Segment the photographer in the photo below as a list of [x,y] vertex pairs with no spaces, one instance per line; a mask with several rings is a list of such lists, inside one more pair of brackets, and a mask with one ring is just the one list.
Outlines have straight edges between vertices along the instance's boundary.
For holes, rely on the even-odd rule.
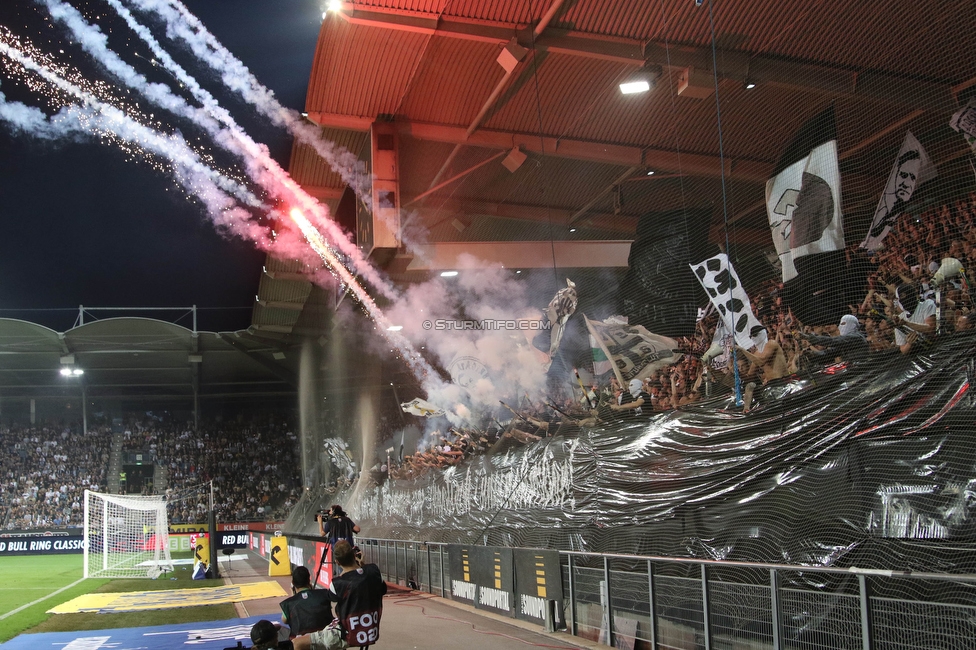
[[[333,579],[330,589],[336,602],[336,615],[340,622],[345,640],[350,646],[367,647],[375,643],[379,637],[379,629],[382,612],[382,599],[388,589],[376,564],[362,564],[362,559],[358,549],[354,549],[346,540],[340,540],[334,545],[333,556],[342,569],[342,573]],[[312,649],[316,650],[315,639],[317,632],[312,637]]]
[[333,548],[338,540],[347,540],[351,547],[354,545],[353,534],[360,532],[360,527],[347,516],[340,505],[334,504],[328,512],[320,511],[317,516],[319,527],[319,535],[323,537],[327,537],[330,544]]
[[292,636],[297,637],[326,628],[333,621],[333,615],[331,603],[331,592],[324,590],[315,590],[311,588],[310,574],[307,568],[303,566],[297,566],[292,573],[292,590],[294,595],[281,602],[280,606],[282,613],[282,624],[290,627]]

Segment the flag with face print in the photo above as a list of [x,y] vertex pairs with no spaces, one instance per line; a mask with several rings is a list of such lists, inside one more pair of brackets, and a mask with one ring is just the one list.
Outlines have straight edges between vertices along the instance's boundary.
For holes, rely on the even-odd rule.
[[914,193],[917,186],[935,177],[937,172],[921,144],[912,134],[908,132],[889,175],[888,180],[870,227],[861,248],[874,251],[890,231]]

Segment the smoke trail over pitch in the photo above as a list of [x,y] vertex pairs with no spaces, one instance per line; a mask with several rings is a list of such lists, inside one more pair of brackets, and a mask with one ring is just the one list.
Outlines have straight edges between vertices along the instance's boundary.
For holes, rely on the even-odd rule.
[[[306,194],[270,156],[265,146],[254,142],[209,92],[167,53],[145,25],[140,24],[120,0],[106,0],[153,54],[153,65],[162,66],[187,92],[179,93],[162,83],[152,83],[111,49],[103,33],[63,0],[34,0],[71,31],[72,37],[110,74],[142,97],[206,134],[206,140],[237,156],[255,190],[229,173],[222,173],[200,144],[192,146],[177,132],[167,136],[162,130],[176,128],[148,118],[140,108],[95,83],[83,87],[71,81],[50,58],[28,57],[7,42],[0,55],[56,90],[61,103],[78,102],[49,117],[39,109],[14,102],[0,101],[0,118],[17,130],[50,139],[88,136],[165,162],[156,168],[172,173],[187,193],[200,199],[219,228],[245,238],[277,257],[299,259],[312,269],[313,281],[322,282],[325,270],[353,295],[376,325],[377,332],[398,351],[431,400],[450,411],[456,423],[496,406],[499,399],[529,393],[534,397],[544,396],[546,376],[535,351],[523,332],[429,332],[420,327],[423,319],[537,319],[549,296],[532,294],[507,271],[472,260],[460,261],[461,277],[448,283],[438,278],[401,292],[365,260],[360,250],[339,229],[319,202]],[[310,144],[364,198],[362,167],[349,153],[323,141],[319,129],[284,107],[178,3],[159,0],[124,0],[124,4],[165,17],[168,34],[189,44],[194,54],[222,73],[222,81],[306,144]],[[451,372],[457,358],[474,359],[483,364],[487,375],[462,387],[444,379],[434,365]],[[360,284],[358,273],[392,303],[384,312]],[[271,235],[268,217],[296,224]],[[417,350],[422,346],[435,365]],[[187,94],[199,105],[192,105],[183,95]]]
[[[75,8],[59,0],[35,0],[47,7],[53,19],[65,24],[84,49],[110,73],[153,103],[177,116],[191,121],[206,132],[212,141],[242,159],[252,180],[273,197],[301,207],[303,219],[307,214],[319,229],[328,233],[330,245],[335,246],[363,278],[387,298],[396,299],[396,289],[371,265],[366,261],[358,247],[351,243],[331,219],[322,205],[302,190],[268,153],[267,148],[257,143],[240,128],[227,111],[221,108],[215,98],[186,73],[162,48],[146,29],[137,23],[129,12],[119,6],[128,25],[145,41],[167,69],[192,92],[203,108],[193,107],[163,84],[151,83],[108,47],[106,38],[99,28],[88,23]],[[292,257],[301,258],[303,250],[280,251]]]

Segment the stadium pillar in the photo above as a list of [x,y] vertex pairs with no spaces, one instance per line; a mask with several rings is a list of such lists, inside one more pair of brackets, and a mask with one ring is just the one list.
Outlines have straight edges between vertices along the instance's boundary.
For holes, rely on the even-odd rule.
[[192,364],[192,374],[193,404],[194,431],[199,430],[199,364]]
[[210,484],[209,510],[208,521],[208,531],[211,542],[209,549],[209,566],[212,567],[214,578],[220,578],[220,572],[217,544],[213,542],[217,539],[217,528],[214,507],[213,482],[211,479]]
[[83,428],[83,434],[87,436],[87,393],[86,388],[84,382],[81,385],[82,408]]

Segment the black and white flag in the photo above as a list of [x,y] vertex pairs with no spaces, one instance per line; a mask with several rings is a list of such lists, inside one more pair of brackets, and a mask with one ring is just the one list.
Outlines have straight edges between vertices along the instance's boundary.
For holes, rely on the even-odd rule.
[[752,310],[750,301],[734,269],[731,265],[726,254],[722,253],[697,264],[689,265],[709,296],[712,303],[719,312],[721,322],[734,331],[735,341],[742,348],[749,349],[755,345],[761,348],[763,343],[759,337],[753,339],[750,334],[756,326],[762,327]]
[[923,148],[911,132],[907,132],[906,137],[890,172],[886,186],[865,239],[860,247],[872,251],[876,249],[890,231],[914,193],[917,186],[936,176],[937,172]]
[[633,379],[643,379],[649,377],[659,368],[676,363],[681,359],[681,354],[677,349],[677,342],[671,338],[654,334],[639,325],[632,325],[610,319],[602,322],[589,320],[583,316],[592,339],[601,350],[606,358],[612,362],[612,368],[620,385],[625,386]]
[[403,412],[424,417],[435,417],[444,415],[445,411],[421,398],[415,398],[409,402],[401,403],[400,405]]
[[840,179],[836,140],[830,140],[811,149],[807,155],[794,162],[766,182],[766,206],[773,242],[782,266],[783,281],[787,282],[798,275],[793,261],[805,255],[844,249],[843,223],[841,209]]
[[974,154],[976,154],[976,97],[972,97],[968,102],[966,106],[954,113],[950,120],[950,126],[953,130],[962,134],[971,148]]

